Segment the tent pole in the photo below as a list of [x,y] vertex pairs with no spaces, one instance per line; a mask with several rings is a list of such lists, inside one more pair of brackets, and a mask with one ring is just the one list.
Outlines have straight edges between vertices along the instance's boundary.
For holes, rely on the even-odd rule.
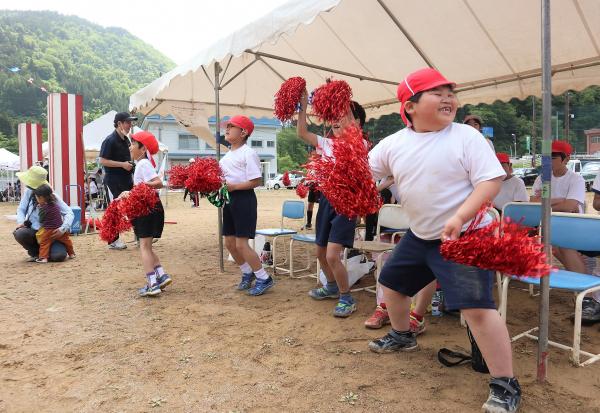
[[[552,75],[551,66],[551,29],[550,0],[542,0],[541,7],[541,22],[542,78],[542,170],[542,238],[547,261],[550,265],[552,258],[552,251],[550,243],[551,235],[551,176],[552,172],[551,163],[551,147],[552,141],[551,132],[551,79]],[[549,307],[549,276],[541,278],[540,287],[539,318],[539,332],[537,366],[537,380],[541,383],[545,383],[547,375]]]
[[[217,161],[219,161],[221,157],[221,153],[219,140],[220,130],[220,108],[219,104],[220,92],[220,76],[221,68],[219,63],[215,61],[214,68],[214,72],[215,110],[216,110],[215,117],[215,131],[216,153]],[[222,207],[218,209],[218,227],[219,249],[219,267],[221,272],[224,272],[223,246],[222,225]]]

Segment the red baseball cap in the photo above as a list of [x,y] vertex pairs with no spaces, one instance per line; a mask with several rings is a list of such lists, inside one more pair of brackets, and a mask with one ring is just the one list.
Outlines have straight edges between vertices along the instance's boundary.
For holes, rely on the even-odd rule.
[[439,86],[446,85],[456,86],[456,84],[448,80],[438,71],[432,68],[424,68],[411,73],[398,85],[397,94],[398,99],[401,103],[400,113],[403,121],[409,127],[413,124],[407,119],[404,108],[406,101],[417,93],[435,88]]
[[510,160],[509,155],[505,153],[496,153],[497,159],[498,159],[500,163],[506,163],[510,164],[511,163]]
[[249,137],[252,133],[254,128],[254,124],[253,123],[248,117],[240,115],[236,115],[226,121],[226,124],[230,124],[239,127],[247,131]]
[[157,140],[153,134],[147,131],[141,131],[132,135],[131,138],[133,140],[142,143],[150,154],[153,155],[157,153],[159,149],[159,145]]
[[552,146],[551,151],[554,152],[558,152],[563,153],[567,156],[570,156],[572,152],[572,147],[568,142],[560,140],[556,140],[552,142]]

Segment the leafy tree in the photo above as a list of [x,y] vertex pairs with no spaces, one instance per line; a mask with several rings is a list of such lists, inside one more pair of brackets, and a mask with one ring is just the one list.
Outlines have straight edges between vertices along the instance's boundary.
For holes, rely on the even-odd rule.
[[18,154],[19,149],[18,146],[18,139],[15,137],[9,137],[0,132],[0,148],[4,148],[13,153]]
[[298,169],[302,164],[306,163],[308,154],[307,150],[307,146],[302,140],[297,137],[296,127],[288,127],[282,129],[277,135],[278,168],[280,172],[291,169]]

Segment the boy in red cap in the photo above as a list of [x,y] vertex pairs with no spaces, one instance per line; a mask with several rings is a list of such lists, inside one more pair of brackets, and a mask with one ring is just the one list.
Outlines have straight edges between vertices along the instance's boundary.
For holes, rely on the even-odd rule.
[[[552,152],[551,203],[552,211],[557,212],[562,212],[583,213],[585,204],[585,181],[581,176],[570,170],[567,166],[572,150],[571,145],[565,141],[556,140],[552,142]],[[554,256],[564,265],[566,270],[582,273],[586,273],[584,260],[579,252],[575,250],[557,247],[553,247]],[[534,195],[530,198],[532,202],[541,202],[541,194],[542,186],[541,175],[539,175],[534,182],[532,190]]]
[[[254,128],[254,124],[248,117],[238,115],[229,119],[226,124],[225,140],[231,144],[230,150],[219,162],[224,175],[230,195],[230,202],[223,207],[223,234],[226,247],[241,270],[241,280],[238,286],[238,290],[246,290],[250,296],[260,296],[274,285],[274,280],[263,268],[258,255],[249,245],[249,239],[254,239],[255,235],[257,218],[257,201],[254,189],[262,183],[262,174],[258,155],[246,143]],[[251,285],[256,278],[256,284]]]
[[[146,274],[147,284],[139,290],[140,296],[154,296],[160,294],[163,289],[172,282],[171,278],[164,270],[157,255],[153,250],[153,238],[160,238],[164,227],[164,209],[160,200],[151,214],[133,220],[134,233],[139,240],[142,263]],[[131,135],[132,142],[130,147],[131,157],[136,164],[133,177],[134,186],[143,183],[155,189],[159,189],[163,187],[162,181],[156,172],[154,159],[151,157],[158,152],[159,148],[158,142],[152,133],[144,131]],[[124,198],[129,196],[129,191],[124,191],[118,198]]]
[[[515,412],[519,406],[521,394],[520,387],[513,374],[511,344],[506,326],[496,309],[493,297],[493,272],[461,265],[444,259],[439,252],[442,240],[456,239],[467,227],[482,205],[497,195],[505,174],[489,145],[478,131],[468,125],[453,123],[458,103],[453,91],[455,85],[433,69],[427,68],[411,73],[398,85],[398,98],[401,103],[400,113],[407,127],[381,141],[370,153],[370,163],[375,179],[393,175],[403,207],[407,212],[412,227],[401,240],[384,266],[379,277],[392,326],[391,331],[385,336],[369,343],[370,350],[380,353],[417,350],[416,335],[410,331],[409,320],[411,298],[435,279],[441,284],[447,310],[460,310],[468,324],[486,361],[492,376],[489,397],[483,407],[485,412]],[[485,218],[483,225],[489,224],[491,218]]]
[[[340,298],[332,314],[336,317],[347,318],[358,308],[351,294],[347,271],[340,257],[344,248],[351,248],[354,243],[354,234],[356,226],[356,220],[336,213],[327,199],[322,193],[319,200],[319,207],[316,218],[316,230],[315,241],[317,248],[317,258],[328,281],[324,286],[310,290],[308,295],[315,300],[334,299]],[[306,89],[301,98],[301,107],[298,117],[297,131],[298,137],[308,144],[314,146],[318,154],[333,157],[333,138],[341,135],[345,127],[354,124],[362,129],[366,119],[366,114],[361,105],[356,102],[352,101],[345,116],[331,125],[331,133],[324,137],[320,136],[308,131],[306,115],[308,100]]]
[[502,184],[499,194],[494,198],[493,205],[500,213],[505,204],[512,202],[529,202],[529,195],[522,179],[516,176],[512,175],[513,171],[511,162],[508,154],[504,153],[497,153],[496,156],[506,174],[506,176],[502,182]]

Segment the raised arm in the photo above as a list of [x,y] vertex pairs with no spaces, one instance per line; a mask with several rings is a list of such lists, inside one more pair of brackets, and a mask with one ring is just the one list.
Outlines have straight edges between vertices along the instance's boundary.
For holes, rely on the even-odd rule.
[[307,117],[308,95],[306,88],[301,96],[301,100],[300,102],[301,106],[300,111],[298,116],[297,129],[297,133],[298,137],[308,144],[316,148],[318,144],[317,135],[313,133],[308,131],[307,124]]

